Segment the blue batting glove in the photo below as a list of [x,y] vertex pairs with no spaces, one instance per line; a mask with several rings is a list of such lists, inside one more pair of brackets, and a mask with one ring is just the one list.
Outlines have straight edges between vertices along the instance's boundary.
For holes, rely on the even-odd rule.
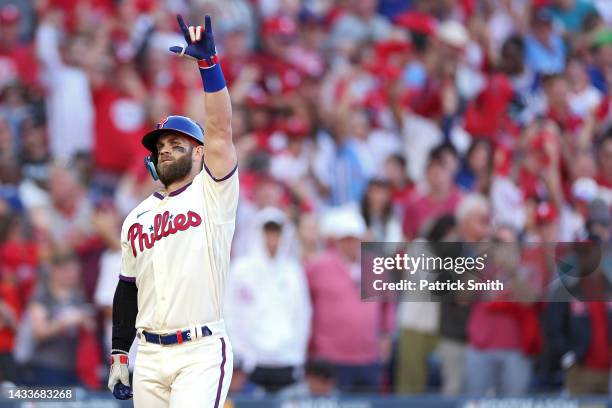
[[191,26],[187,27],[181,15],[177,15],[177,21],[187,44],[186,46],[174,46],[169,48],[170,51],[179,55],[189,57],[203,63],[208,66],[212,66],[216,64],[218,59],[214,42],[214,37],[212,31],[211,17],[206,14],[204,28],[201,26]]

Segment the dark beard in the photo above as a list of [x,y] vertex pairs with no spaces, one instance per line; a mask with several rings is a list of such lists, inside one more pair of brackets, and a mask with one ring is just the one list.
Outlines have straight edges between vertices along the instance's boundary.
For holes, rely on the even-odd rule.
[[191,153],[193,149],[192,147],[189,151],[177,159],[174,163],[167,164],[162,168],[158,163],[157,170],[158,176],[160,180],[166,187],[171,184],[184,178],[192,171],[192,160]]

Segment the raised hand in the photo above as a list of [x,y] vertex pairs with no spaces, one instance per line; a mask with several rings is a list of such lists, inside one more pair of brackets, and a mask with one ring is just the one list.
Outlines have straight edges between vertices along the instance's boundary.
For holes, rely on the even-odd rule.
[[204,28],[201,26],[191,26],[187,27],[181,15],[177,15],[177,21],[187,44],[186,46],[174,46],[169,48],[170,51],[179,55],[189,57],[198,61],[205,61],[209,67],[217,63],[217,58],[212,29],[211,17],[206,14]]

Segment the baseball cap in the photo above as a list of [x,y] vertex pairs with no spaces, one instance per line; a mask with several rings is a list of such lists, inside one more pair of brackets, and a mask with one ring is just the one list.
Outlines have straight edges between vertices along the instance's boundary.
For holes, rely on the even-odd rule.
[[8,4],[0,7],[0,22],[6,24],[14,23],[20,20],[21,14],[18,8],[13,4]]
[[321,226],[322,235],[328,238],[339,239],[351,237],[358,238],[362,238],[366,232],[366,225],[364,219],[356,208],[351,205],[345,205],[347,206],[337,207],[329,210],[324,214]]
[[375,50],[378,56],[383,59],[387,59],[391,55],[401,53],[410,53],[413,51],[413,47],[409,40],[387,40],[379,42],[375,45]]
[[281,230],[286,220],[286,217],[282,210],[275,207],[267,207],[263,209],[258,213],[259,219],[264,230],[270,230],[268,229],[277,230]]
[[469,40],[469,36],[467,31],[463,24],[456,21],[447,21],[439,25],[437,32],[438,38],[443,42],[455,48],[462,49],[467,45]]
[[575,180],[572,184],[571,189],[573,197],[578,200],[586,202],[590,202],[596,198],[599,189],[597,184],[595,180],[589,177],[582,177]]
[[435,19],[428,14],[418,12],[410,11],[398,15],[394,20],[397,25],[415,33],[420,33],[426,35],[432,35],[435,33],[437,24]]

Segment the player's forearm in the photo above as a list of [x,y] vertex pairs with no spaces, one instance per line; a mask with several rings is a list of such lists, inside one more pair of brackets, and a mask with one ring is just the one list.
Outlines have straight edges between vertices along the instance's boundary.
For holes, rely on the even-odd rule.
[[135,324],[138,311],[137,300],[137,288],[134,283],[119,281],[113,300],[113,309],[112,318],[113,322],[112,333],[112,349],[128,352],[135,336],[136,332]]
[[59,49],[59,33],[57,27],[49,22],[46,22],[41,25],[37,31],[35,45],[36,43],[36,52],[38,57],[48,69],[56,69],[62,66],[63,63],[61,57]]
[[232,139],[231,123],[232,111],[230,96],[224,80],[222,71],[217,58],[215,58],[213,67],[204,67],[206,63],[199,63],[205,94],[206,126],[205,133],[206,137],[205,148],[205,164],[213,177],[222,178],[231,173],[235,167],[237,159]]

